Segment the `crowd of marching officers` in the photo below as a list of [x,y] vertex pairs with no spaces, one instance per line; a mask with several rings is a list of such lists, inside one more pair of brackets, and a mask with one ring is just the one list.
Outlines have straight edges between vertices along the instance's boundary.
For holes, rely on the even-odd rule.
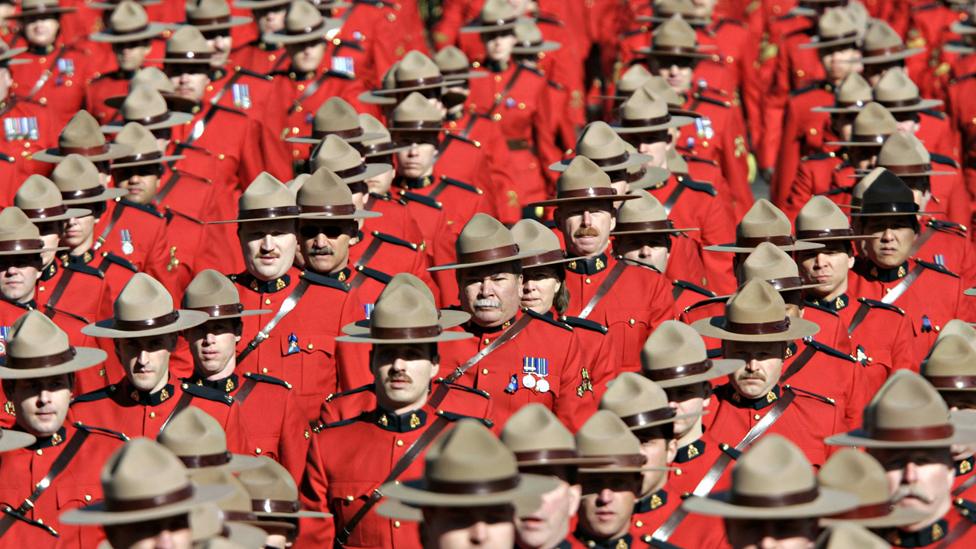
[[0,0],[0,547],[93,549],[354,548],[368,549],[976,548],[976,242],[970,229],[976,210],[976,1],[956,0]]

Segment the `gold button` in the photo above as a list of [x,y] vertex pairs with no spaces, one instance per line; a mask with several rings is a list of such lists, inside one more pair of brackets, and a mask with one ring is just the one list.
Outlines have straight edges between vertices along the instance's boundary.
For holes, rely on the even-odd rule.
[[796,75],[801,78],[805,76],[806,73],[805,72],[803,69],[799,69],[796,71]]
[[263,369],[262,367],[262,373],[266,374],[267,372],[268,374],[268,368],[264,367]]
[[586,284],[590,284],[591,283],[591,279],[588,277],[587,276],[584,280],[584,281]]
[[494,98],[497,102],[498,101],[502,98],[502,94],[500,93],[496,93],[494,94]]
[[37,449],[36,452],[37,455],[39,456],[43,455],[43,449]]
[[638,528],[642,528],[644,525],[643,521],[639,520],[638,519],[635,523],[635,526]]
[[486,345],[489,344],[490,342],[489,338],[485,338],[482,343]]
[[298,127],[292,127],[291,132],[293,134],[297,135],[299,132],[300,131]]
[[42,292],[45,291],[45,287],[44,286],[40,286],[38,290]]
[[42,64],[46,62],[46,57],[41,57],[38,62]]
[[307,349],[309,350],[313,350],[314,349],[314,345],[312,343],[308,343],[307,345]]
[[682,469],[678,468],[675,468],[674,470],[674,474],[679,476],[683,474],[683,473]]
[[301,112],[303,111],[303,107],[300,105],[295,107],[296,112]]
[[156,417],[156,413],[153,411],[152,410],[149,414],[149,416],[152,420],[153,419]]
[[517,106],[519,110],[525,110],[526,106],[527,105],[523,102],[519,102]]
[[275,61],[276,59],[276,54],[269,54],[268,59],[270,61]]
[[71,87],[73,84],[74,83],[70,80],[68,80],[63,84],[67,87]]
[[39,100],[42,105],[46,105],[48,101],[46,97],[41,97],[40,100]]
[[396,444],[398,447],[402,447],[404,444],[403,440],[398,440],[397,439]]
[[[501,75],[494,75],[494,81],[496,82],[500,82],[502,79]],[[497,93],[496,95],[498,95]]]
[[92,500],[92,496],[88,494],[85,494],[83,497],[86,502],[90,502]]
[[270,297],[265,299],[265,304],[268,305],[272,304],[271,303]]
[[260,455],[262,453],[262,449],[258,447],[256,448],[255,449],[255,454]]
[[635,320],[634,318],[630,318],[628,321],[628,323],[630,326],[634,326],[636,321]]
[[759,414],[755,414],[754,416],[754,420],[760,420],[761,416]]
[[488,375],[489,371],[487,368],[485,368],[482,370],[482,374],[484,375]]
[[703,141],[702,144],[703,148],[708,148],[709,144],[709,142],[707,141]]
[[304,84],[299,84],[297,87],[298,91],[304,91],[305,87]]
[[935,329],[936,332],[940,332],[941,328],[940,325],[936,325],[934,329]]
[[394,528],[399,528],[401,524],[400,521],[396,520],[393,523]]
[[225,155],[222,153],[221,153],[217,155],[217,156],[219,160],[223,160],[225,159]]
[[818,132],[816,128],[810,128],[809,131],[810,134],[814,136],[815,136],[819,133]]

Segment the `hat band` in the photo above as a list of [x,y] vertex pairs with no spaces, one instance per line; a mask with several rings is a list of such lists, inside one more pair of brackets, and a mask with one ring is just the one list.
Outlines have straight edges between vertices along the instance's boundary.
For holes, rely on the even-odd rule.
[[159,114],[140,118],[131,118],[122,113],[127,123],[135,122],[144,125],[154,124],[165,121],[170,118],[170,113],[168,110]]
[[142,26],[135,27],[128,29],[118,29],[112,28],[108,29],[109,34],[119,36],[123,36],[131,34],[135,34],[143,32],[149,29],[149,24],[143,24]]
[[289,216],[294,216],[299,214],[301,210],[297,205],[293,206],[289,206],[249,209],[241,210],[239,214],[240,219],[248,219],[271,218]]
[[844,108],[855,107],[862,107],[867,104],[867,101],[861,100],[849,101],[835,100],[834,107]]
[[118,158],[114,161],[120,164],[132,162],[138,162],[159,160],[163,157],[163,153],[160,151],[151,151],[153,152],[142,153]]
[[457,69],[448,69],[440,68],[440,73],[441,71],[442,76],[459,76],[466,75],[471,69],[467,67]]
[[344,130],[333,130],[335,131],[313,129],[312,136],[319,139],[322,139],[329,135],[333,135],[344,138],[357,137],[362,136],[364,132],[362,128],[357,126],[357,127]]
[[853,134],[851,140],[852,142],[861,143],[871,143],[881,146],[890,134]]
[[749,237],[742,236],[737,237],[736,244],[742,247],[756,247],[765,242],[767,242],[779,246],[787,246],[795,244],[794,238],[790,235],[773,235],[769,236]]
[[171,312],[157,317],[141,320],[127,320],[115,319],[113,322],[113,328],[124,331],[136,331],[166,326],[175,323],[179,318],[179,312],[175,310]]
[[104,144],[89,147],[75,146],[59,146],[59,152],[64,155],[71,154],[78,154],[83,156],[96,155],[107,153],[110,148],[108,143],[102,143]]
[[925,376],[927,381],[935,387],[941,389],[965,389],[976,388],[976,376]]
[[913,106],[917,105],[921,103],[921,98],[917,96],[909,99],[899,100],[890,100],[892,101],[878,100],[881,105],[887,108],[893,108],[909,106]]
[[195,52],[191,51],[185,52],[174,52],[170,51],[165,54],[168,59],[178,59],[193,60],[198,59],[205,60],[209,60],[212,55],[212,52]]
[[854,236],[852,228],[836,228],[838,229],[827,228],[828,229],[805,230],[797,231],[797,238],[802,240],[807,239],[840,236],[850,237]]
[[432,492],[447,494],[480,495],[485,495],[516,489],[520,482],[520,476],[516,475],[495,480],[487,481],[460,482],[444,481],[427,478],[426,481],[427,489]]
[[562,250],[554,250],[527,258],[522,259],[522,268],[529,268],[543,264],[561,260],[566,258],[565,252]]
[[13,369],[37,369],[61,365],[67,363],[75,357],[77,352],[74,346],[70,346],[67,350],[56,354],[33,357],[27,357],[21,358],[8,354],[7,359],[7,366]]
[[611,187],[589,187],[584,189],[566,190],[557,192],[557,199],[574,198],[583,198],[587,197],[600,198],[607,198],[617,196],[616,191]]
[[642,454],[623,454],[619,455],[586,455],[581,457],[592,458],[596,458],[607,461],[607,464],[600,467],[643,467],[646,463],[646,457]]
[[99,196],[105,192],[105,187],[100,184],[92,187],[70,191],[61,191],[61,195],[64,200],[75,200]]
[[363,145],[363,153],[368,156],[373,157],[387,154],[398,147],[391,141],[369,145]]
[[512,24],[516,22],[517,18],[512,16],[511,18],[491,20],[485,21],[487,20],[482,19],[481,22],[483,25],[492,27],[497,26],[502,26]]
[[904,165],[886,166],[882,166],[887,170],[897,175],[915,174],[921,172],[931,171],[931,164],[927,163],[921,164]]
[[912,202],[908,203],[892,202],[884,202],[880,203],[866,203],[862,205],[861,214],[870,213],[893,213],[918,214],[918,207],[916,203]]
[[339,177],[344,179],[345,178],[355,177],[364,173],[367,171],[367,166],[365,162],[351,168],[340,170],[335,170],[334,173]]
[[671,119],[670,113],[663,116],[652,118],[646,118],[642,119],[636,118],[623,118],[621,122],[622,126],[627,127],[635,127],[654,126],[668,123]]
[[325,24],[325,20],[323,19],[313,25],[304,27],[296,29],[288,28],[285,29],[285,34],[294,36],[297,35],[309,34],[324,28]]
[[759,323],[739,323],[726,320],[724,326],[727,331],[738,334],[749,335],[761,335],[782,333],[788,331],[791,323],[788,317],[778,321]]
[[656,369],[644,369],[643,374],[654,382],[675,379],[701,374],[707,372],[712,366],[712,361],[708,359],[698,362],[681,365],[675,367]]
[[395,81],[396,87],[401,88],[420,86],[435,84],[439,84],[443,82],[443,78],[440,74],[436,76],[416,78],[416,79],[401,80],[397,79]]
[[338,204],[336,205],[306,205],[300,206],[302,213],[323,213],[331,215],[351,215],[355,213],[356,209],[355,205],[351,204]]
[[120,500],[107,497],[105,499],[105,509],[110,512],[120,512],[139,511],[172,504],[191,499],[195,491],[191,483],[186,486],[168,493],[146,498]]
[[594,158],[585,154],[581,154],[591,160],[595,164],[601,167],[610,166],[626,162],[629,158],[629,154],[626,150],[625,152],[616,156],[604,158]]
[[686,46],[667,46],[655,44],[649,53],[651,56],[656,55],[681,54],[695,54],[699,53],[698,48],[693,46],[692,47]]
[[177,456],[181,460],[185,466],[192,469],[225,465],[231,461],[232,455],[228,450],[217,454],[201,455]]
[[625,232],[645,230],[665,230],[674,228],[672,221],[668,219],[664,220],[650,221],[633,222],[617,223],[615,230],[615,232]]
[[416,121],[401,121],[393,120],[394,125],[390,127],[390,131],[406,131],[422,129],[441,129],[442,125],[441,121],[428,121],[424,120]]
[[253,511],[268,513],[296,513],[301,510],[299,501],[285,500],[261,499],[251,499]]
[[20,239],[16,240],[12,240],[0,241],[0,251],[6,252],[11,251],[40,251],[44,246],[43,241],[39,239]]
[[875,518],[885,516],[891,513],[893,507],[891,503],[887,502],[882,503],[862,506],[857,507],[849,511],[831,516],[830,518],[839,519],[860,519]]
[[531,41],[533,40],[526,40],[517,43],[515,47],[527,48],[531,48],[540,47],[544,45],[544,40]]
[[67,209],[63,204],[58,204],[58,205],[46,208],[39,208],[33,209],[21,208],[26,216],[31,219],[44,219],[48,217],[54,217],[66,213]]
[[801,278],[797,276],[798,277],[787,277],[772,279],[767,279],[766,282],[773,286],[774,289],[779,290],[785,290],[797,287],[803,284]]
[[518,452],[514,452],[517,462],[526,462],[530,461],[537,462],[546,462],[552,460],[571,459],[575,459],[579,457],[576,451],[569,449],[543,449],[534,451]]
[[226,522],[252,522],[257,520],[257,516],[252,513],[239,511],[234,511],[220,510]]
[[676,410],[669,407],[662,408],[641,412],[633,415],[622,417],[622,421],[629,427],[640,427],[651,423],[673,418],[676,414]]
[[519,248],[517,244],[512,244],[489,249],[458,254],[458,262],[464,264],[481,262],[507,258],[516,256],[519,252]]
[[187,17],[187,23],[193,26],[201,26],[215,24],[227,23],[231,21],[231,16],[229,14],[213,17]]
[[882,428],[876,427],[868,430],[870,436],[875,439],[879,440],[897,442],[919,441],[943,439],[951,437],[954,433],[954,426],[949,424],[921,427],[895,428]]
[[902,52],[906,50],[904,43],[900,43],[895,46],[865,50],[863,52],[863,57],[872,57],[885,55],[889,55],[894,53],[898,53]]
[[370,336],[377,339],[417,339],[435,337],[439,335],[443,332],[443,328],[439,325],[415,327],[405,327],[389,328],[374,326],[370,325]]
[[816,484],[809,489],[804,491],[785,494],[765,495],[754,495],[738,493],[733,490],[729,502],[734,505],[749,507],[773,507],[788,506],[808,503],[815,500],[819,495],[819,490]]
[[189,310],[197,311],[206,313],[211,317],[217,317],[240,314],[244,311],[244,306],[240,303],[236,303],[234,304],[225,304],[203,307],[188,307]]

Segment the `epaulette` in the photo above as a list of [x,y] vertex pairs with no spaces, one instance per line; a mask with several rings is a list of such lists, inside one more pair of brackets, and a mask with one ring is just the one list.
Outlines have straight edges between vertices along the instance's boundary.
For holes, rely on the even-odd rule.
[[950,84],[955,84],[967,80],[971,79],[976,78],[976,72],[972,72],[974,73],[969,73],[952,78]]
[[839,313],[833,309],[814,303],[804,303],[803,308],[810,308],[818,310],[832,315],[832,316],[839,317]]
[[372,268],[362,265],[356,265],[355,270],[363,275],[378,281],[382,284],[388,284],[392,280],[392,276]]
[[[486,391],[465,385],[447,381],[443,378],[439,378],[433,381],[436,384],[445,385],[450,389],[461,390],[487,399],[490,398],[490,394]],[[372,391],[373,383],[360,388],[354,389],[344,394],[349,394],[352,392],[358,392],[368,388]]]
[[598,322],[578,317],[564,315],[560,317],[560,321],[575,329],[576,328],[584,329],[605,335],[609,332],[609,328]]
[[174,141],[175,147],[179,150],[192,150],[210,156],[214,155],[208,150],[199,146],[189,143],[178,141]]
[[925,109],[919,112],[923,114],[942,120],[946,119],[946,113],[932,109]]
[[706,357],[710,359],[717,359],[722,357],[723,353],[721,348],[714,349],[706,349]]
[[441,181],[445,183],[462,189],[475,194],[482,195],[484,194],[484,191],[471,184],[449,177],[441,175]]
[[442,203],[428,196],[408,191],[402,191],[401,194],[402,199],[409,201],[416,202],[434,209],[441,210],[443,207]]
[[375,7],[386,7],[392,9],[395,7],[395,3],[390,1],[384,0],[352,0],[352,4],[362,4],[371,5]]
[[683,549],[678,546],[656,538],[653,538],[652,535],[643,535],[640,539],[650,547],[658,549]]
[[96,75],[98,76],[92,79],[92,83],[93,82],[112,77],[119,77],[122,79],[129,80],[125,76],[121,70],[116,70]]
[[706,193],[712,196],[717,196],[717,191],[714,186],[706,182],[696,181],[686,177],[678,178],[678,183],[692,190],[700,192]]
[[716,161],[693,155],[687,154],[683,154],[682,157],[688,162],[696,162],[708,164],[716,167],[719,165]]
[[[796,13],[788,12],[788,13],[776,16],[774,19],[776,21],[785,21],[799,17]],[[793,33],[789,33],[788,35]]]
[[926,225],[931,228],[941,232],[950,233],[965,237],[967,235],[968,229],[966,226],[952,221],[946,220],[931,219],[927,221]]
[[722,452],[726,454],[734,460],[738,460],[741,455],[742,455],[742,451],[736,449],[728,444],[724,443],[720,443],[719,448]]
[[801,157],[801,162],[810,161],[816,161],[829,159],[837,157],[834,152],[828,152],[820,151],[822,152],[817,152]]
[[950,157],[936,153],[930,153],[930,160],[934,163],[945,165],[958,169],[959,167],[958,163]]
[[188,393],[194,397],[196,397],[212,401],[219,402],[229,405],[233,404],[234,400],[233,396],[209,387],[186,383],[182,383],[181,387],[184,392]]
[[240,66],[236,66],[235,71],[240,74],[256,78],[267,81],[273,80],[273,78],[269,75],[256,72],[246,68]]
[[930,262],[919,259],[915,259],[916,263],[928,269],[936,271],[956,278],[960,278],[959,276],[948,269],[945,266]]
[[822,89],[823,83],[821,82],[816,82],[790,91],[790,96],[794,97],[815,90]]
[[374,231],[370,234],[375,238],[383,242],[401,246],[414,251],[418,250],[419,246],[413,243],[389,234],[376,231]]
[[707,103],[712,104],[726,108],[731,108],[733,104],[729,101],[710,97],[697,92],[693,95],[698,101]]
[[804,396],[808,397],[813,398],[831,406],[835,406],[836,404],[835,399],[816,393],[787,384],[785,387],[795,392],[799,396]]
[[146,213],[148,213],[158,218],[163,218],[165,217],[164,213],[160,211],[152,204],[141,204],[122,198],[119,199],[119,204],[128,207],[137,209]]
[[124,442],[126,442],[130,440],[128,436],[121,432],[105,428],[97,427],[83,424],[83,423],[77,421],[72,424],[77,429],[85,431],[92,434],[100,434],[116,438]]
[[336,279],[306,270],[301,273],[301,277],[311,283],[320,286],[324,286],[339,290],[343,292],[349,292],[350,288],[349,285]]
[[675,280],[671,283],[677,287],[687,290],[691,290],[708,298],[713,298],[718,297],[716,293],[703,287],[684,280]]
[[167,208],[164,214],[167,224],[171,223],[175,217],[179,217],[191,222],[197,225],[205,225],[204,221],[197,218],[170,208]]
[[480,149],[481,145],[480,142],[462,135],[454,133],[445,133],[445,139],[449,139],[463,142],[473,146]]
[[970,522],[976,523],[976,503],[962,498],[957,498],[952,501],[954,506],[962,516]]
[[83,316],[55,307],[50,306],[49,304],[45,304],[44,307],[47,310],[57,314],[62,314],[73,318],[85,324],[89,324],[91,321]]
[[366,391],[371,392],[375,390],[375,384],[370,383],[365,385],[344,391],[329,394],[324,401],[327,403],[333,401],[334,399],[350,395],[361,393]]
[[714,303],[724,303],[728,300],[728,296],[717,296],[713,297],[699,301],[685,308],[684,311],[686,313],[701,307]]
[[117,386],[113,384],[75,397],[72,399],[72,403],[85,402],[93,402],[108,398],[117,391]]
[[649,269],[657,273],[662,274],[660,270],[655,266],[649,263],[634,259],[623,257],[617,257],[616,259],[621,262],[633,266],[640,267]]
[[473,419],[479,421],[486,427],[490,428],[494,425],[492,421],[486,418],[481,418],[473,416],[461,414],[453,412],[441,410],[439,410],[435,413],[440,417],[452,422],[456,422],[465,419]]
[[859,302],[864,304],[869,307],[873,308],[877,308],[884,309],[895,312],[901,315],[905,315],[905,311],[899,307],[893,304],[886,303],[882,301],[871,299],[860,297],[862,298],[858,298]]
[[101,279],[104,279],[105,274],[97,268],[85,264],[77,263],[69,263],[63,267],[64,269],[86,274],[97,277]]
[[525,313],[529,315],[535,319],[541,320],[558,327],[567,330],[572,331],[572,327],[565,323],[559,321],[555,319],[549,315],[543,314],[538,313],[531,309],[525,309]]
[[244,373],[244,377],[262,383],[266,383],[280,386],[289,390],[292,389],[292,385],[286,381],[276,377],[263,374],[259,374],[251,372]]
[[[342,40],[334,37],[333,42],[336,48],[332,51],[337,51],[344,47],[353,49],[360,52],[364,51],[364,48],[360,40]],[[338,43],[334,42],[338,40]]]
[[330,423],[320,423],[312,428],[314,432],[318,433],[325,429],[333,428],[351,424],[355,423],[362,420],[366,412],[364,412],[356,416]]
[[127,260],[111,252],[103,252],[103,258],[109,262],[120,266],[130,270],[135,273],[139,272],[139,269],[134,264]]
[[915,5],[910,8],[910,11],[924,11],[932,9],[936,7],[941,4],[938,2],[931,2],[927,4]]
[[806,345],[812,347],[817,351],[839,359],[854,363],[858,362],[855,358],[848,354],[815,340],[804,340]]

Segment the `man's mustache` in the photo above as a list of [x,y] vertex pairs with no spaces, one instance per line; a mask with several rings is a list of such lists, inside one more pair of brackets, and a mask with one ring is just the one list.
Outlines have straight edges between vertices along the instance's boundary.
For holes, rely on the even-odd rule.
[[573,233],[573,237],[598,237],[602,234],[596,228],[592,227],[582,227],[578,229]]
[[324,247],[318,247],[312,248],[309,252],[308,256],[329,256],[334,255],[334,249],[330,246],[326,246]]
[[891,499],[891,503],[896,504],[904,499],[908,497],[913,497],[926,504],[932,503],[933,499],[912,485],[903,485],[898,488]]

